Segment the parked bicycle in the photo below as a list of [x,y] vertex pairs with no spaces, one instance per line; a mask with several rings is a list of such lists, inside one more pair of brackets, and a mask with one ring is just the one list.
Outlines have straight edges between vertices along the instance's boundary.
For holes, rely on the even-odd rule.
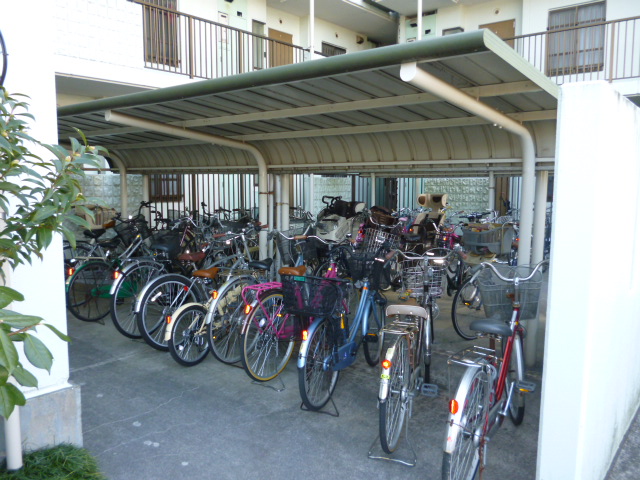
[[387,453],[396,451],[402,430],[408,424],[414,397],[420,393],[432,397],[437,390],[437,386],[430,384],[431,361],[434,338],[434,324],[439,312],[437,301],[442,295],[445,270],[451,256],[451,250],[435,248],[427,251],[423,257],[400,252],[404,257],[402,272],[403,280],[403,298],[415,298],[415,304],[394,304],[387,307],[386,314],[391,320],[382,331],[384,343],[389,345],[382,361],[382,368],[378,399],[379,419],[379,436],[382,449]]
[[449,365],[464,365],[465,370],[455,395],[448,404],[450,412],[446,434],[442,470],[442,480],[472,479],[484,466],[487,443],[493,436],[508,414],[515,426],[522,423],[525,411],[525,394],[535,391],[536,384],[526,380],[523,345],[524,330],[520,318],[536,315],[542,280],[541,267],[548,262],[544,260],[533,268],[496,266],[490,263],[483,263],[471,279],[477,282],[484,300],[485,318],[474,321],[469,327],[479,336],[501,342],[502,350],[501,355],[495,349],[475,346],[464,350],[450,357]]

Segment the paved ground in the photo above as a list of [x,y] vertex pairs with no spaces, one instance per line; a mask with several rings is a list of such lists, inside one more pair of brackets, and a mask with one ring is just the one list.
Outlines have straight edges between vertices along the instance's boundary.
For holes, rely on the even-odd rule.
[[[417,465],[412,468],[393,462],[368,459],[371,445],[377,453],[378,412],[377,407],[378,371],[368,366],[362,359],[341,374],[334,397],[340,417],[301,411],[295,363],[291,362],[279,380],[270,381],[273,387],[286,386],[282,391],[252,383],[243,370],[217,362],[212,356],[196,367],[186,368],[179,365],[167,353],[154,350],[141,341],[130,340],[120,335],[108,320],[105,325],[81,322],[74,318],[69,318],[69,331],[73,341],[70,347],[71,381],[82,386],[84,445],[95,455],[108,479],[175,479],[184,477],[226,479],[332,479],[346,474],[351,478],[440,479],[448,396],[447,352],[460,350],[469,344],[458,340],[451,326],[448,309],[449,297],[441,300],[442,311],[436,324],[437,354],[432,374],[441,391],[437,398],[420,397],[415,402],[408,438],[398,452],[399,458],[409,458],[413,447],[417,456]],[[516,428],[507,420],[489,446],[485,479],[507,474],[510,480],[529,480],[535,477],[540,395],[540,389],[527,398],[527,412],[523,425]],[[539,383],[541,370],[529,371],[530,376]]]

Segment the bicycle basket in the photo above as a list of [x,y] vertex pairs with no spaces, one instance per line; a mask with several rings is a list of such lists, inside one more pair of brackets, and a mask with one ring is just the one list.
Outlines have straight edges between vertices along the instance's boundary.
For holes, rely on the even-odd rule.
[[345,282],[338,279],[332,279],[321,277],[284,275],[281,277],[283,292],[283,311],[289,314],[307,317],[330,317],[341,306],[341,302],[345,295]]
[[388,251],[398,247],[399,239],[398,235],[380,230],[370,228],[366,228],[364,238],[361,249],[366,252],[377,252],[381,249]]
[[498,255],[509,253],[515,235],[515,231],[513,225],[507,224],[502,225],[494,224],[469,224],[469,227],[462,227],[462,242],[469,251],[476,254],[482,254],[486,250]]
[[[294,265],[298,255],[297,248],[301,248],[304,260],[308,260],[317,257],[316,246],[315,242],[311,239],[299,243],[288,239],[279,234],[276,234],[276,244],[281,257],[282,263],[286,265]],[[307,225],[301,224],[281,233],[288,237],[292,237],[304,234],[307,229]]]
[[351,278],[355,281],[364,280],[366,277],[369,281],[369,288],[373,290],[385,289],[389,284],[388,272],[384,272],[384,268],[385,264],[384,259],[378,258],[374,252],[364,252],[352,254],[346,258]]
[[114,230],[125,246],[129,246],[133,241],[138,233],[136,229],[132,225],[127,222],[121,222],[114,226]]
[[433,298],[440,298],[443,293],[443,283],[445,270],[449,263],[448,258],[450,251],[442,248],[437,248],[427,251],[427,257],[404,260],[402,264],[402,272],[403,290],[410,292],[409,297],[421,297],[427,291]]
[[[482,299],[486,317],[498,316],[501,320],[509,321],[513,310],[512,301],[515,288],[513,284],[500,279],[489,269],[485,269],[479,275],[477,279]],[[521,305],[521,319],[537,317],[539,299],[542,282],[542,274],[539,270],[534,277],[526,282],[520,282],[519,289],[519,298]],[[533,268],[526,266],[511,267],[504,265],[497,265],[499,273],[508,278],[525,277],[531,274]]]

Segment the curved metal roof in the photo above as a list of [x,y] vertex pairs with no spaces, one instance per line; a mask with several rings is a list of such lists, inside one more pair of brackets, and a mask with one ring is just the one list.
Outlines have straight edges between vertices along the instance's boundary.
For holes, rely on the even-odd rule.
[[423,69],[525,125],[533,135],[539,165],[550,167],[553,161],[558,87],[487,29],[387,47],[157,90],[104,99],[58,108],[59,141],[75,135],[73,128],[80,128],[92,144],[102,145],[123,161],[129,172],[151,173],[160,171],[245,171],[257,169],[253,157],[246,152],[145,129],[120,126],[105,120],[105,111],[111,111],[252,144],[262,152],[270,172],[366,173],[375,172],[384,175],[475,175],[491,170],[517,174],[521,168],[521,149],[517,137],[400,79],[400,64],[414,60]]

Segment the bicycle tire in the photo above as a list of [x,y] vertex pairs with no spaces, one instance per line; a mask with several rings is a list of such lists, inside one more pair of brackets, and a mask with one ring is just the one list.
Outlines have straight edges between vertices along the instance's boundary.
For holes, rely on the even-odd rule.
[[168,340],[168,349],[172,358],[178,363],[184,366],[194,366],[200,363],[205,359],[209,352],[209,345],[206,332],[205,321],[207,310],[202,304],[187,304],[176,310],[171,317],[172,326],[171,335]]
[[101,260],[85,262],[81,267],[77,269],[69,279],[66,291],[66,301],[67,309],[77,318],[84,321],[93,322],[100,320],[109,314],[109,291],[112,281],[113,267],[108,263]]
[[243,350],[242,355],[243,368],[249,377],[256,381],[263,382],[273,379],[284,370],[292,354],[295,341],[295,317],[287,314],[281,314],[283,294],[281,290],[273,290],[263,294],[258,302],[246,318],[243,326],[242,341]]
[[110,312],[112,321],[116,329],[120,333],[128,338],[137,339],[141,338],[137,324],[135,306],[137,297],[144,287],[148,283],[159,275],[164,271],[164,266],[158,263],[152,262],[141,263],[136,266],[124,270],[120,279],[116,280],[110,300]]
[[198,290],[197,286],[192,286],[190,279],[178,274],[167,274],[156,278],[143,289],[137,302],[136,312],[136,319],[139,332],[144,340],[155,349],[163,351],[168,351],[168,345],[165,336],[167,323],[165,319],[184,303],[201,303],[205,300]]
[[380,340],[380,332],[385,325],[386,321],[385,309],[386,305],[386,299],[376,292],[373,302],[373,306],[369,311],[369,316],[367,320],[367,324],[368,328],[366,337],[363,340],[363,350],[365,359],[370,366],[375,366],[379,364],[382,347],[382,343]]
[[298,368],[298,380],[301,399],[304,406],[311,411],[317,411],[324,407],[330,399],[335,389],[339,376],[339,371],[332,369],[331,357],[337,347],[337,334],[335,324],[330,319],[320,319],[315,327],[309,329],[309,335],[304,345],[301,349],[300,362]]
[[242,360],[243,350],[241,339],[241,330],[245,317],[243,300],[241,294],[242,290],[245,286],[258,283],[253,277],[235,277],[219,289],[219,297],[213,301],[209,308],[209,315],[207,335],[212,355],[218,360],[227,364],[234,364]]
[[482,297],[477,285],[468,279],[455,294],[452,302],[451,317],[454,329],[459,336],[466,340],[473,340],[477,337],[476,332],[470,329],[470,324],[475,320],[486,318],[482,306]]
[[471,367],[466,370],[461,380],[454,398],[459,408],[456,413],[450,413],[447,430],[445,437],[445,445],[442,468],[442,480],[470,480],[474,478],[478,469],[480,457],[480,451],[482,439],[477,438],[478,432],[482,432],[488,421],[489,407],[486,403],[486,389],[489,388],[487,374],[480,368]]
[[392,453],[396,450],[404,424],[407,411],[406,404],[409,397],[409,383],[411,374],[409,360],[409,349],[406,337],[401,334],[387,351],[384,359],[390,361],[391,365],[388,375],[388,391],[386,399],[379,402],[379,434],[382,450],[388,454]]

